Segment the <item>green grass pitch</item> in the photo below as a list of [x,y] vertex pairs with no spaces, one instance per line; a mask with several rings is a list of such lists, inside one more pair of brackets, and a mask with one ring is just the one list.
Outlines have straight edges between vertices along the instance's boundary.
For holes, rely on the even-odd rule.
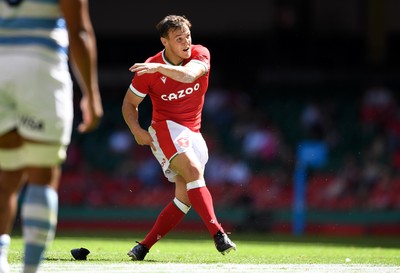
[[[337,237],[305,236],[297,237],[288,235],[256,234],[231,234],[231,239],[237,244],[238,250],[231,252],[225,256],[218,253],[214,246],[211,238],[205,233],[176,233],[170,234],[153,246],[144,261],[130,261],[126,253],[134,245],[136,240],[141,240],[145,234],[117,232],[113,233],[91,233],[59,233],[50,247],[43,263],[43,272],[135,272],[139,268],[141,272],[231,272],[335,272],[386,272],[391,273],[400,272],[400,238],[388,237]],[[20,236],[16,235],[12,237],[12,244],[10,248],[9,259],[12,269],[19,270],[21,265],[23,244]],[[70,249],[84,247],[91,251],[86,261],[75,261],[70,253]]]

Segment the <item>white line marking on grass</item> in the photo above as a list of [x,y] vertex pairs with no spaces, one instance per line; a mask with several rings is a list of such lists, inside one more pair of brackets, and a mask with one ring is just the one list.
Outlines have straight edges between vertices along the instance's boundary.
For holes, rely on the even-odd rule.
[[[41,267],[40,273],[65,273],[69,272],[80,273],[96,272],[101,273],[129,273],[133,272],[150,273],[214,273],[218,272],[221,273],[225,272],[234,273],[325,273],[377,273],[400,273],[400,267],[394,266],[371,265],[359,264],[268,264],[198,264],[156,263],[114,263],[94,264],[82,262],[67,262],[57,263],[43,263]],[[21,272],[21,265],[11,265],[12,272]]]

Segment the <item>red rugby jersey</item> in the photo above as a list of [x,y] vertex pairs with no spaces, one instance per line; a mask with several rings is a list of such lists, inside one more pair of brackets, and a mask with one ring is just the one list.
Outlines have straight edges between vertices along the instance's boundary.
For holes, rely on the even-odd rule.
[[[148,94],[151,98],[153,109],[152,118],[152,122],[171,120],[184,126],[196,132],[200,130],[202,109],[204,104],[204,97],[208,87],[210,64],[210,54],[208,49],[201,45],[192,45],[191,48],[192,53],[190,58],[183,61],[180,65],[184,65],[193,60],[199,61],[207,67],[207,73],[192,83],[185,83],[179,82],[167,77],[160,73],[146,74],[139,76],[134,75],[130,88],[137,96],[144,97]],[[164,58],[164,50],[146,60],[146,62],[160,63],[173,65]]]

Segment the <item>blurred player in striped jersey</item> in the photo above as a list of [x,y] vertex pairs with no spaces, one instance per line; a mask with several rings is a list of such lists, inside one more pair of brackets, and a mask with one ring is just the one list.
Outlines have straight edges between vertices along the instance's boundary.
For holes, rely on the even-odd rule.
[[65,160],[67,147],[70,142],[73,120],[73,87],[68,65],[68,54],[71,58],[72,65],[82,93],[81,108],[83,119],[78,128],[79,132],[88,132],[96,128],[103,114],[103,110],[99,91],[97,75],[97,53],[96,42],[88,10],[88,0],[2,0],[0,4],[0,187],[0,273],[9,273],[7,255],[10,242],[10,235],[17,208],[17,197],[20,189],[27,182],[26,192],[21,211],[23,233],[25,245],[23,273],[32,273],[37,271],[47,246],[53,239],[56,230],[58,209],[58,195],[57,190],[61,173],[60,164]]

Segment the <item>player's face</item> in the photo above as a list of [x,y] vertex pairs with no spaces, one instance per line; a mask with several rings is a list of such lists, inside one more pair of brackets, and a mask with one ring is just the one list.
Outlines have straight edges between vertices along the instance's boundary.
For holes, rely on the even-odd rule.
[[170,31],[167,39],[161,38],[164,39],[163,43],[166,49],[166,56],[168,60],[175,64],[179,64],[185,59],[190,58],[191,54],[191,42],[192,42],[190,29],[185,25],[183,28]]

